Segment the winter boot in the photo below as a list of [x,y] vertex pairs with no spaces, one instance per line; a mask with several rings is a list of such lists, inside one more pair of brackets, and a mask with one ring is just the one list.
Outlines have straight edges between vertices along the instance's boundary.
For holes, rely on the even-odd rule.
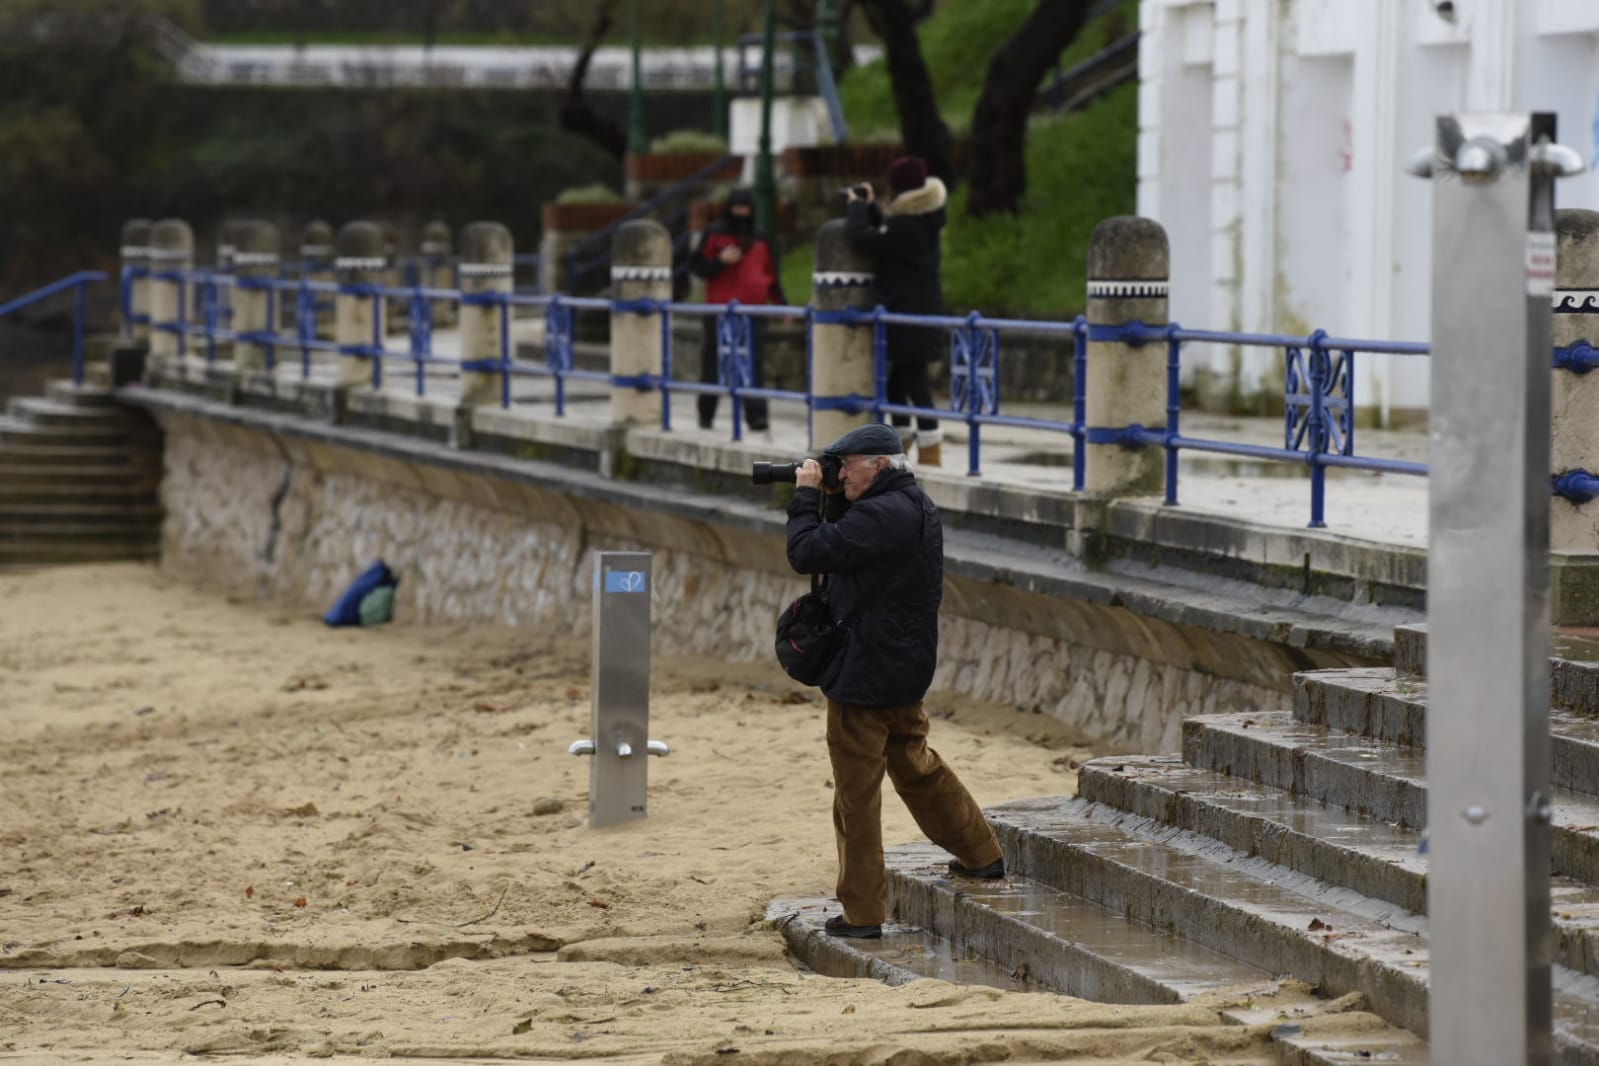
[[941,448],[943,435],[941,430],[921,430],[916,434],[917,446],[917,464],[923,467],[941,467]]

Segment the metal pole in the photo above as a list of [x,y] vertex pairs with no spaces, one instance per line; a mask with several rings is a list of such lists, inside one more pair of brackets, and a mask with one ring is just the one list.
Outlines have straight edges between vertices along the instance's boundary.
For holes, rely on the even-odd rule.
[[715,0],[713,10],[714,53],[715,59],[713,109],[713,130],[718,137],[725,139],[728,135],[727,106],[723,66],[724,14],[724,0]]
[[647,149],[643,109],[641,65],[641,33],[640,0],[630,0],[629,12],[632,44],[631,85],[629,112],[629,152],[642,155]]
[[590,826],[601,827],[644,817],[647,812],[647,756],[669,754],[667,744],[649,739],[652,556],[645,552],[595,552],[593,558],[593,606],[591,679],[591,737],[570,745],[571,754],[592,756],[590,791]]
[[826,63],[831,70],[833,51],[836,46],[839,32],[839,24],[834,0],[818,0],[817,9],[817,27],[823,46],[821,53],[816,58],[818,65]]
[[1560,150],[1552,114],[1463,114],[1438,118],[1436,146],[1412,164],[1413,172],[1434,177],[1428,592],[1429,727],[1426,756],[1430,866],[1427,880],[1430,951],[1429,1027],[1431,1061],[1469,1066],[1546,1066],[1551,1060],[1549,629],[1550,362],[1553,277],[1553,181]]
[[757,214],[757,225],[772,242],[774,262],[778,260],[776,245],[776,194],[772,155],[771,131],[773,95],[773,72],[775,57],[775,0],[764,0],[764,14],[761,85],[761,122],[756,165],[755,193]]

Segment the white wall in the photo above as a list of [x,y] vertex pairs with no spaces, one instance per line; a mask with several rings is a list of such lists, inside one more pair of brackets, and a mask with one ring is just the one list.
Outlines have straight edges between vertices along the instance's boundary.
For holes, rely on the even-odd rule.
[[[1431,201],[1428,185],[1402,170],[1412,152],[1432,143],[1435,115],[1456,110],[1545,110],[1557,113],[1561,140],[1595,162],[1599,96],[1599,0],[1455,0],[1456,21],[1440,20],[1430,0],[1141,0],[1139,212],[1166,224],[1173,246],[1173,316],[1184,325],[1255,332],[1305,332],[1320,327],[1337,336],[1425,340],[1430,333]],[[1428,368],[1425,359],[1365,357],[1358,373],[1357,402],[1383,412],[1426,407]],[[1280,388],[1280,355],[1195,350],[1184,355],[1189,378],[1222,382],[1206,391],[1212,397]],[[1599,173],[1593,172],[1558,185],[1559,206],[1599,208]]]

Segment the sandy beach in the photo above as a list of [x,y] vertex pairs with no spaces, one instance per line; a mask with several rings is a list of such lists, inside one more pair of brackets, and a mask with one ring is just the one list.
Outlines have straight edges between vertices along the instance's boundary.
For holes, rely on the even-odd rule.
[[[134,564],[0,573],[0,1059],[169,1061],[186,1055],[231,1054],[267,1061],[324,1056],[712,1062],[822,1064],[1006,1061],[1274,1063],[1266,1027],[1223,1024],[1224,996],[1180,1007],[1113,1007],[1047,994],[917,982],[898,988],[801,972],[761,916],[773,896],[829,895],[835,866],[821,700],[770,666],[673,657],[655,660],[651,728],[674,752],[652,763],[649,818],[600,831],[586,826],[588,766],[565,748],[588,732],[589,668],[586,639],[483,627],[326,629],[310,608],[230,600]],[[1076,764],[1089,755],[1050,717],[956,699],[930,698],[934,741],[983,804],[1074,790]],[[885,798],[885,839],[918,839],[903,806]],[[1321,1021],[1359,1027],[1365,1014]]]

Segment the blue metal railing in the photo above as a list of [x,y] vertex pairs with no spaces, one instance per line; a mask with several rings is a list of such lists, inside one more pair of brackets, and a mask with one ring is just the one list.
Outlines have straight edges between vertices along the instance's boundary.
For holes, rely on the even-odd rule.
[[[967,474],[980,476],[982,431],[988,426],[1055,432],[1072,440],[1073,490],[1083,490],[1088,445],[1164,449],[1165,502],[1179,503],[1179,452],[1188,451],[1303,465],[1310,476],[1310,526],[1325,526],[1326,470],[1335,468],[1425,477],[1424,463],[1356,454],[1355,360],[1358,353],[1411,357],[1429,355],[1428,344],[1336,338],[1319,329],[1308,336],[1193,330],[1177,325],[1089,325],[1084,317],[1063,321],[894,314],[881,308],[825,311],[811,307],[726,305],[495,292],[474,293],[416,285],[339,284],[299,277],[243,278],[208,270],[123,271],[123,307],[134,276],[178,283],[177,318],[149,323],[152,330],[176,334],[181,353],[190,337],[203,338],[205,359],[215,361],[219,342],[235,340],[262,346],[268,369],[276,369],[281,351],[295,352],[301,377],[312,375],[313,353],[370,359],[373,387],[381,387],[385,363],[411,363],[417,396],[426,395],[428,367],[499,376],[499,404],[513,405],[512,381],[522,377],[551,381],[555,414],[568,413],[568,381],[661,393],[661,427],[670,430],[672,393],[726,395],[732,400],[732,439],[743,439],[745,402],[754,399],[801,405],[809,418],[825,410],[959,420],[967,426]],[[1181,431],[1181,354],[1184,344],[1214,344],[1282,351],[1285,369],[1283,446],[1279,447],[1189,436]],[[1092,342],[1166,346],[1165,426],[1089,426],[1087,415],[1087,345]],[[1074,390],[1070,421],[1009,415],[1001,412],[1001,336],[1029,334],[1072,338]],[[660,316],[662,359],[656,370],[634,374],[578,369],[574,364],[575,321],[581,311]],[[915,326],[949,331],[951,365],[949,406],[925,408],[888,402],[886,332],[889,326]],[[873,329],[876,369],[872,395],[822,395],[814,390],[813,335],[817,325],[842,325]],[[751,320],[794,317],[805,322],[807,385],[802,391],[754,385]],[[466,361],[433,352],[433,306],[449,301],[498,308],[498,352],[490,357]],[[673,375],[673,316],[716,319],[717,382],[679,381]],[[316,310],[337,295],[373,301],[373,332],[368,342],[342,344],[316,336]],[[218,296],[230,287],[268,292],[268,329],[236,333]],[[0,315],[74,287],[80,312],[75,329],[75,380],[81,380],[82,289],[106,276],[86,270],[0,307]],[[543,314],[546,332],[543,362],[517,359],[509,325],[517,307]],[[1580,503],[1599,496],[1599,476],[1573,469],[1551,479],[1553,494]],[[410,329],[405,352],[387,348],[381,325],[383,304],[405,301]],[[1552,366],[1579,374],[1599,367],[1599,351],[1580,341],[1552,353]],[[292,319],[292,331],[278,327],[281,318]]]
[[72,348],[73,383],[81,386],[84,378],[84,346],[85,290],[88,285],[108,280],[104,272],[87,270],[75,273],[0,305],[0,319],[27,307],[32,306],[68,290],[73,292],[73,325]]

